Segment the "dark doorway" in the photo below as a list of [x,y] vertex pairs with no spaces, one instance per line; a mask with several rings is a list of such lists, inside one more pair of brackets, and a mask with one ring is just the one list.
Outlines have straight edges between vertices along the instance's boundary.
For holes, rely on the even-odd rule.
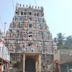
[[27,57],[25,61],[25,72],[36,72],[35,69],[35,62],[34,58],[30,57]]

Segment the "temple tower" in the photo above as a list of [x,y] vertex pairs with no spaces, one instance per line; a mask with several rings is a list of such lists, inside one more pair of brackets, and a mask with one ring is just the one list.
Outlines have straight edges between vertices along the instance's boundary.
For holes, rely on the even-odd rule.
[[[43,7],[38,7],[30,6],[26,5],[26,6],[19,4],[17,4],[16,7],[15,14],[11,23],[9,29],[6,34],[6,46],[8,47],[11,57],[11,65],[13,68],[12,72],[17,72],[15,71],[19,72],[47,72],[52,70],[53,54],[53,43],[52,36],[46,23],[44,16]],[[15,70],[14,69],[15,67]]]

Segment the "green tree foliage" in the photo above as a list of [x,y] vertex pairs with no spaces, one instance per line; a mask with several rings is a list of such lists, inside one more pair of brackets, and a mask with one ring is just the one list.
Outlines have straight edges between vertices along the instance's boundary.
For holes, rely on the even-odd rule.
[[54,40],[57,44],[59,50],[59,48],[64,48],[64,38],[65,38],[63,34],[62,33],[58,33],[56,38],[54,38]]
[[68,49],[68,48],[71,49],[72,47],[72,36],[68,36],[65,41],[64,47]]
[[54,38],[54,40],[57,44],[58,49],[64,48],[67,49],[71,49],[72,47],[72,36],[64,37],[65,36],[61,33],[59,33],[58,32],[57,37]]

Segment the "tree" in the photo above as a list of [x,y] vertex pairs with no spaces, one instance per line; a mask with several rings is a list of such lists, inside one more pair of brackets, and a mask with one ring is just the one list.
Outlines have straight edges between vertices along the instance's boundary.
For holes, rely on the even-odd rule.
[[62,48],[67,49],[72,49],[72,36],[64,37],[65,36],[61,33],[59,33],[58,32],[57,37],[54,38],[54,42],[58,43],[57,44],[58,49]]
[[57,43],[58,49],[63,48],[64,48],[64,38],[65,38],[63,34],[62,33],[58,33],[56,38],[54,38],[54,41]]
[[64,47],[68,49],[71,49],[72,47],[72,36],[68,36],[65,41]]

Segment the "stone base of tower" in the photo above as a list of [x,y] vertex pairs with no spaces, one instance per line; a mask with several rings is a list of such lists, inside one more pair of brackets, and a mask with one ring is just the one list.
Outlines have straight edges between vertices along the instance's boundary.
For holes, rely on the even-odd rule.
[[19,54],[18,56],[20,55],[20,58],[19,59],[20,59],[20,61],[18,61],[18,58],[16,58],[16,56],[17,54],[15,55],[15,57],[17,60],[14,61],[12,60],[13,61],[11,66],[12,66],[12,69],[10,70],[10,72],[41,72],[41,55],[37,53],[23,53],[23,54]]
[[[13,58],[14,56],[15,54],[15,59],[17,60],[12,59],[12,61],[13,61],[11,66],[13,66],[11,68],[13,69],[9,72],[48,72],[48,71],[52,72],[52,61],[53,55],[49,55],[49,53],[47,56],[47,54],[33,53],[17,53],[19,54],[15,53],[14,54],[14,55],[12,53]],[[18,58],[18,56],[19,56],[19,57]]]

